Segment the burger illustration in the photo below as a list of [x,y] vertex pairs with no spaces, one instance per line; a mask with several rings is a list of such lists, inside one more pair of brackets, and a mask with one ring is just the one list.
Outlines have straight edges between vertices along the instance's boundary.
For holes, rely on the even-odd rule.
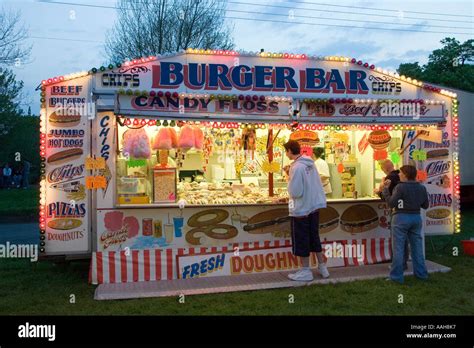
[[377,213],[374,208],[366,204],[356,204],[346,209],[341,216],[340,223],[341,229],[352,234],[365,232],[369,231],[378,227],[379,223],[379,218]]
[[251,234],[260,234],[280,232],[290,231],[290,218],[288,215],[288,209],[284,208],[283,209],[274,209],[262,212],[259,213],[249,218],[246,225],[243,228],[243,230]]
[[373,131],[369,134],[368,141],[368,142],[374,150],[382,150],[387,148],[391,140],[391,137],[388,131],[384,130],[375,130],[377,131]]
[[338,227],[339,223],[339,214],[336,209],[330,206],[325,207],[327,208],[323,208],[319,210],[319,233],[322,234],[328,233],[334,230]]

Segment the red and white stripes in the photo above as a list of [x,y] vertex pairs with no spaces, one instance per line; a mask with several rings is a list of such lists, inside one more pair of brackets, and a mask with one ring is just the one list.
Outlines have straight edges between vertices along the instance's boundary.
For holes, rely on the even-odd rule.
[[[347,245],[352,247],[353,252],[350,258],[347,254],[344,260],[345,266],[355,266],[373,264],[379,263],[386,262],[391,260],[391,245],[390,247],[391,239],[389,238],[379,238],[375,239],[347,240],[340,242],[345,246]],[[362,255],[357,255],[357,247],[362,247]]]
[[[239,251],[254,250],[283,247],[290,247],[292,242],[288,239],[284,240],[237,243],[222,247],[198,247],[171,249],[155,249],[120,251],[98,252],[93,253],[89,281],[93,284],[149,281],[177,279],[178,272],[177,267],[177,256],[208,254],[233,251],[238,247]],[[380,238],[378,239],[369,239],[336,241],[341,244],[353,246],[355,252],[357,246],[364,246],[362,259],[354,252],[352,257],[345,257],[344,266],[364,265],[385,262],[391,259],[390,238]]]

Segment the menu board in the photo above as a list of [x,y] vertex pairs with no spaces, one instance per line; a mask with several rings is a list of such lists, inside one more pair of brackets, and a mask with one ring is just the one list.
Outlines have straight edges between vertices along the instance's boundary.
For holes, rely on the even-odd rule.
[[45,178],[44,182],[46,191],[44,216],[45,222],[45,254],[51,255],[55,254],[87,252],[89,248],[89,202],[88,197],[89,191],[86,187],[86,176],[85,161],[90,152],[89,130],[92,117],[91,111],[87,107],[88,99],[87,76],[73,81],[58,83],[45,87],[46,101],[43,110],[46,127],[42,131],[45,141]]
[[154,203],[172,203],[176,202],[177,192],[176,172],[176,168],[154,168]]

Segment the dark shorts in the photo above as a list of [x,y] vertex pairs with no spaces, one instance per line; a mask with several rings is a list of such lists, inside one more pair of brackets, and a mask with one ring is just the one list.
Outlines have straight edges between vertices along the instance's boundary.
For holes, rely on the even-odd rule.
[[319,210],[317,210],[306,217],[291,217],[292,251],[294,255],[302,257],[309,257],[310,252],[321,252],[322,248],[319,235]]

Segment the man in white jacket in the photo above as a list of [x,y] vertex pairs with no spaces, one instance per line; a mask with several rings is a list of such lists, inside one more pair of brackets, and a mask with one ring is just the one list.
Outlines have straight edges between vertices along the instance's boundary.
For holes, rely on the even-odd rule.
[[290,168],[288,186],[289,198],[289,214],[291,217],[292,250],[293,254],[302,258],[303,268],[295,273],[289,274],[289,279],[297,281],[309,281],[313,280],[313,275],[309,265],[309,260],[310,252],[316,252],[318,263],[318,268],[323,278],[329,277],[329,273],[325,264],[319,234],[319,209],[326,207],[326,197],[322,186],[320,177],[315,166],[314,161],[310,157],[301,155],[301,148],[297,141],[291,140],[284,144],[287,157],[293,161]]

